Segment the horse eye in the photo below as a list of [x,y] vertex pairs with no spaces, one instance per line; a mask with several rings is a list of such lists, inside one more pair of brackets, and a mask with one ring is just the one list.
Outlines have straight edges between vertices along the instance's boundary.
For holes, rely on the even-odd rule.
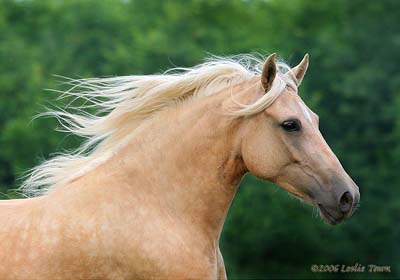
[[301,129],[301,125],[299,121],[297,120],[287,120],[282,123],[281,126],[284,130],[290,132],[299,131]]

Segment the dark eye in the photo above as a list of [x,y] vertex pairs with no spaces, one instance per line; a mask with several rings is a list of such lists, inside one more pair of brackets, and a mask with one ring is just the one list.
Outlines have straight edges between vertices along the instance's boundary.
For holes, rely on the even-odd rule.
[[301,129],[301,125],[299,121],[297,120],[287,120],[282,123],[281,126],[284,130],[290,132],[299,131]]

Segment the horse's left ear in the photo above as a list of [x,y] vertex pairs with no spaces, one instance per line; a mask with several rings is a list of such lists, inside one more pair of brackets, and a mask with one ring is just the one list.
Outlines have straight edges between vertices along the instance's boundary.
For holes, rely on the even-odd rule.
[[292,71],[294,75],[296,78],[297,86],[301,86],[300,85],[304,77],[308,67],[309,63],[309,55],[307,54],[306,53],[304,57],[302,60],[296,67],[292,68]]
[[275,59],[277,54],[273,53],[267,58],[264,64],[261,76],[261,80],[263,88],[264,88],[265,92],[267,92],[271,89],[272,85],[273,82],[276,76],[277,70]]

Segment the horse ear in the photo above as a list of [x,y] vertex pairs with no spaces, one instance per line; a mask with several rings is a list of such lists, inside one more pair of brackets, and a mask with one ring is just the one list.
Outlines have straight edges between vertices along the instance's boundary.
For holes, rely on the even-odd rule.
[[264,64],[261,76],[261,80],[263,88],[264,88],[265,92],[267,92],[271,89],[273,81],[275,78],[277,72],[276,61],[275,63],[276,53],[273,53],[267,58]]
[[292,68],[292,71],[296,78],[297,84],[299,87],[304,77],[308,67],[309,63],[309,55],[307,54],[306,53],[304,57],[302,60],[296,67]]

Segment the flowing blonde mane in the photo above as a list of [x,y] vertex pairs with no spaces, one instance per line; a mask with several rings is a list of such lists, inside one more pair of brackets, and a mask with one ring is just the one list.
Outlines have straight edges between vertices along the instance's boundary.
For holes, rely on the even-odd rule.
[[[227,58],[213,57],[202,64],[191,68],[173,68],[160,75],[125,76],[108,78],[68,79],[68,84],[72,87],[61,95],[83,100],[83,105],[76,107],[70,107],[57,111],[51,111],[41,114],[56,117],[66,132],[82,137],[86,139],[80,147],[71,153],[64,153],[46,161],[29,171],[28,175],[20,188],[23,194],[30,196],[36,196],[46,193],[57,186],[64,184],[82,175],[108,159],[122,146],[126,143],[133,130],[145,119],[164,108],[178,102],[184,102],[188,97],[208,96],[221,90],[245,81],[261,73],[264,59],[249,55],[242,55]],[[256,114],[270,106],[287,84],[297,90],[295,79],[288,79],[283,73],[292,71],[284,62],[278,64],[279,72],[273,83],[272,88],[261,98],[254,103],[249,105],[236,103],[239,109],[228,113],[240,116]]]

